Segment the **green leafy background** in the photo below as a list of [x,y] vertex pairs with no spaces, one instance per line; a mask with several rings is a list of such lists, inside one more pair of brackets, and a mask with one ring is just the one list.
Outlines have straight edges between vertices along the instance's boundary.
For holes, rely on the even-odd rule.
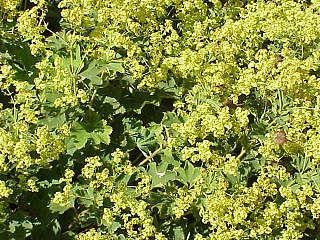
[[0,239],[154,239],[158,240],[171,239],[318,239],[320,228],[320,170],[320,84],[320,2],[316,0],[248,0],[244,1],[232,0],[143,0],[89,0],[9,0],[0,3]]

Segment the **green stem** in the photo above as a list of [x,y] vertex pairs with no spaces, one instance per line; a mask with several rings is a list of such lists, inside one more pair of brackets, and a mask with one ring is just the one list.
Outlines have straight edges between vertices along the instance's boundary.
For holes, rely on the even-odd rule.
[[239,159],[243,157],[245,155],[246,151],[243,147],[240,153],[237,157]]
[[151,154],[143,160],[140,162],[139,166],[143,165],[144,164],[150,160],[154,157],[162,150],[162,146],[161,146],[157,149]]

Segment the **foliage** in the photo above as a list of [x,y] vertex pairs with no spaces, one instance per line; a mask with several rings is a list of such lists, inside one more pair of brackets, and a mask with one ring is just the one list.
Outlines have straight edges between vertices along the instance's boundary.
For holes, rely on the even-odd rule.
[[115,0],[110,1],[78,0],[0,1],[0,210],[0,239],[13,239],[88,239],[315,239],[319,239],[320,197],[320,84],[320,28],[320,0],[245,0],[161,0],[157,1]]

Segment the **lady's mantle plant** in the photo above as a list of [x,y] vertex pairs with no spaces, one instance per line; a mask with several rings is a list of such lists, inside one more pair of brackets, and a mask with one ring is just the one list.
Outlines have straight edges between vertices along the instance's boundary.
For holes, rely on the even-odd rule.
[[0,239],[69,239],[261,239],[318,239],[320,229],[320,150],[320,27],[320,0],[290,0],[223,0],[161,0],[157,1],[115,0],[110,1],[78,0],[50,0],[1,1],[0,6],[0,127]]

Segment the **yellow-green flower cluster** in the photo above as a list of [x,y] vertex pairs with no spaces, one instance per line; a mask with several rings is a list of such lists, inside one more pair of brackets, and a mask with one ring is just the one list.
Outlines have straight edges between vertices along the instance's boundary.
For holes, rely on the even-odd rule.
[[42,91],[49,90],[49,91],[61,93],[60,97],[57,97],[54,101],[54,107],[61,108],[67,106],[75,107],[80,102],[88,101],[88,97],[83,89],[77,89],[77,85],[78,81],[72,73],[70,69],[66,64],[66,59],[58,56],[54,56],[54,61],[52,64],[49,59],[51,54],[49,54],[47,58],[42,61],[37,63],[37,67],[41,73],[39,75],[35,80],[36,88]]
[[12,192],[12,189],[11,189],[7,187],[6,188],[6,183],[4,181],[0,181],[0,198],[5,198],[9,197]]
[[[145,201],[141,200],[134,199],[134,198],[123,191],[119,190],[121,191],[116,191],[110,196],[110,200],[113,204],[112,213],[121,218],[123,222],[123,227],[127,232],[127,236],[137,239],[146,239],[154,235],[155,231],[155,227],[153,225],[153,219],[150,210],[148,210],[148,205]],[[126,209],[128,209],[130,213],[126,213]],[[109,211],[108,215],[113,216]]]
[[58,204],[59,206],[66,207],[70,207],[72,206],[71,197],[72,191],[71,193],[72,187],[72,185],[68,183],[64,186],[62,191],[60,193],[60,191],[55,193],[53,198],[52,201],[54,203]]
[[199,178],[195,180],[195,184],[192,188],[188,189],[181,188],[177,190],[176,197],[175,195],[172,211],[174,216],[178,219],[185,215],[189,210],[191,208],[195,206],[199,198],[199,197],[202,193],[202,186],[203,180],[200,176]]
[[96,157],[90,157],[85,160],[87,162],[85,166],[82,169],[82,175],[86,178],[91,179],[95,174],[96,169],[102,165],[98,156],[94,156]]
[[[18,33],[25,39],[31,41],[30,46],[30,50],[32,55],[38,55],[42,54],[45,48],[44,40],[44,36],[42,34],[46,29],[46,25],[45,18],[48,11],[47,6],[50,1],[40,0],[42,1],[30,1],[36,5],[29,9],[25,9],[19,12],[16,25]],[[16,12],[12,11],[10,12],[14,14]]]
[[[153,218],[148,203],[144,199],[149,197],[151,186],[151,180],[150,176],[131,165],[127,158],[127,154],[117,148],[110,156],[107,161],[97,156],[85,158],[86,163],[81,170],[81,174],[88,185],[94,188],[94,190],[102,194],[103,199],[111,203],[112,206],[104,207],[102,212],[101,221],[102,226],[109,228],[117,221],[126,232],[126,236],[136,239],[147,239],[155,235],[156,230],[153,224]],[[66,183],[62,191],[56,192],[52,201],[62,207],[70,207],[71,201],[74,194],[72,188],[74,188],[72,180],[75,176],[75,172],[70,169],[66,169],[64,177],[59,180]],[[139,180],[136,186],[126,186],[125,181],[121,183],[115,180],[122,177],[126,174],[130,178],[136,173]],[[85,234],[79,234],[77,237],[81,239],[89,235],[109,238],[112,235],[106,234],[94,233],[90,231]],[[128,191],[128,189],[134,189],[134,191]]]
[[[242,239],[249,235],[238,226],[247,226],[250,231],[250,237],[255,238],[270,234],[275,227],[281,223],[280,219],[282,215],[277,204],[267,201],[267,199],[276,195],[277,193],[277,186],[273,183],[265,176],[260,176],[257,180],[251,187],[238,186],[237,192],[232,194],[226,193],[227,185],[222,183],[223,179],[220,179],[216,184],[216,189],[204,197],[204,208],[200,209],[203,223],[210,223],[210,227],[213,231],[211,235],[212,239]],[[261,208],[264,208],[263,217],[258,215],[261,213]],[[275,213],[279,213],[276,216]]]
[[[181,134],[183,138],[188,140],[189,143],[194,144],[197,138],[202,139],[206,138],[209,134],[213,134],[213,136],[218,138],[224,136],[232,127],[231,117],[229,111],[227,107],[223,108],[218,112],[213,109],[209,104],[203,104],[199,105],[191,112],[187,115],[187,119],[184,123],[178,124],[174,124],[173,128]],[[215,122],[215,125],[210,123]]]
[[20,0],[3,0],[1,1],[0,10],[0,18],[3,22],[5,20],[9,22],[12,22],[18,14],[18,7],[20,6],[21,2]]
[[106,236],[105,236],[99,232],[98,232],[94,229],[90,229],[90,230],[84,233],[79,233],[76,238],[78,240],[106,240],[110,239],[110,237]]
[[28,178],[24,175],[20,175],[18,176],[19,180],[19,184],[18,184],[20,188],[25,189],[32,192],[38,192],[39,190],[38,186],[37,188],[37,183],[38,179],[35,177],[34,176],[27,179]]
[[36,150],[39,155],[40,155],[40,159],[39,161],[44,164],[48,162],[50,162],[59,158],[59,155],[65,151],[65,146],[63,142],[58,138],[54,137],[52,133],[51,134],[47,126],[43,126],[38,128],[35,134],[37,138],[36,143]]
[[[8,159],[4,164],[3,169],[5,172],[7,168],[6,165],[13,165],[16,170],[25,174],[28,174],[28,168],[34,165],[46,165],[50,162],[59,158],[60,153],[64,152],[64,145],[62,141],[53,137],[49,132],[47,127],[40,127],[33,136],[27,135],[26,132],[20,129],[21,134],[19,136],[15,136],[3,130],[1,132],[1,139],[0,150],[2,157]],[[39,153],[39,158],[32,157],[32,151]],[[28,131],[28,128],[24,129]]]
[[0,78],[1,82],[0,83],[1,89],[6,90],[8,90],[8,88],[13,81],[14,81],[13,78],[16,71],[12,69],[12,66],[10,65],[1,63],[0,68]]

